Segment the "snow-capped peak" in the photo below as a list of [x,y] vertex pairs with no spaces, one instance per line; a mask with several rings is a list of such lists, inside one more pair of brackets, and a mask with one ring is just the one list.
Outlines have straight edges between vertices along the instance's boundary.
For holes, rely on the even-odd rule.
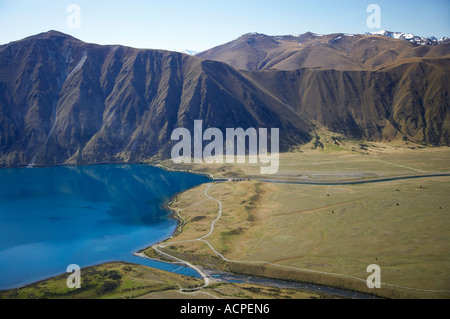
[[198,54],[199,52],[192,50],[185,49],[182,53],[183,53],[193,56]]
[[396,39],[405,40],[411,43],[418,45],[438,45],[444,43],[450,42],[449,38],[445,37],[438,39],[434,37],[423,37],[417,36],[411,33],[395,32],[394,32],[383,30],[379,31],[373,32],[366,32],[365,35],[377,35],[384,36]]

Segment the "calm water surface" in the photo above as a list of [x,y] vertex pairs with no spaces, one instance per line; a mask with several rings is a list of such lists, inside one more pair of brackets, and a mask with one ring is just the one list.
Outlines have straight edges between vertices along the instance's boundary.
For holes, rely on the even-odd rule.
[[160,206],[176,193],[209,181],[207,177],[177,172],[169,172],[146,165],[102,165],[98,166],[0,169],[0,289],[10,289],[66,272],[67,265],[74,264],[84,267],[114,260],[128,261],[188,275],[198,275],[191,269],[144,259],[132,256],[132,253],[170,236],[176,227],[176,221]]

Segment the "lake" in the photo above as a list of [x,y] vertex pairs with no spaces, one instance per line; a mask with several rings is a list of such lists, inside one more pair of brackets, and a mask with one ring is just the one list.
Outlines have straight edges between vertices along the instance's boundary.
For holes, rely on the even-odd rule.
[[180,172],[170,172],[147,165],[95,165],[97,166],[0,169],[0,289],[10,289],[51,277],[66,272],[67,265],[74,264],[84,267],[111,261],[128,261],[188,275],[199,276],[193,269],[136,257],[131,254],[170,236],[176,228],[177,222],[162,206],[170,197],[179,192],[210,181],[208,177]]

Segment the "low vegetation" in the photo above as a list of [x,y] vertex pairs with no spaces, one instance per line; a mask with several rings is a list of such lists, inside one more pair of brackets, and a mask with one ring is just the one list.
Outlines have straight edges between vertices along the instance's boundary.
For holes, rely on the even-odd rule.
[[21,288],[4,291],[0,291],[0,299],[108,299],[112,298],[118,299],[141,298],[145,299],[178,298],[190,299],[203,298],[237,298],[252,299],[275,298],[285,299],[298,298],[334,298],[326,294],[305,292],[300,290],[275,288],[243,283],[224,283],[218,282],[199,292],[180,292],[180,288],[191,288],[203,285],[203,280],[138,265],[119,262],[115,262],[81,269],[82,279],[81,289],[69,289],[66,285],[67,274],[62,275]]
[[[204,242],[197,242],[184,249],[177,249],[176,255],[201,265],[247,274],[318,283],[377,294],[385,297],[450,298],[450,260],[448,254],[450,250],[450,221],[448,213],[450,209],[450,177],[435,177],[354,185],[311,185],[267,183],[242,179],[237,182],[221,182],[210,188],[208,194],[221,201],[223,206],[222,217],[216,222],[213,234],[206,239],[217,251],[231,261],[225,261],[218,256]],[[429,148],[412,150],[404,148],[394,148],[368,142],[364,146],[369,156],[346,151],[330,153],[313,151],[284,154],[279,174],[280,178],[291,176],[315,176],[319,179],[352,180],[390,176],[405,176],[450,171],[449,148]],[[211,200],[205,201],[203,185],[181,194],[172,208],[181,209],[180,213],[186,221],[184,229],[173,241],[193,239],[207,234],[211,223],[217,216],[218,203]],[[382,289],[374,291],[366,287],[365,280],[368,276],[366,269],[369,264],[379,264],[382,270]],[[244,164],[238,170],[250,171]],[[202,201],[200,205],[189,206],[198,201]],[[205,216],[200,221],[196,216]]]
[[69,289],[66,284],[68,274],[63,274],[59,276],[20,288],[0,292],[0,299],[74,299],[123,298],[135,298],[150,293],[162,292],[170,290],[178,290],[179,284],[187,288],[199,286],[204,282],[198,279],[179,275],[159,270],[138,265],[119,262],[115,262],[97,266],[84,268],[81,271],[81,288],[77,289]]

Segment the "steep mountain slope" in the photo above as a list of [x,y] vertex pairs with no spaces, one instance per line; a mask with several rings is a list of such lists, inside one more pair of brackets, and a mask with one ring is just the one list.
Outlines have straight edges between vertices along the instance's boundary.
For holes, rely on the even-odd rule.
[[386,141],[405,136],[409,139],[434,145],[450,145],[450,59],[439,61],[433,59],[426,62],[407,62],[389,69],[374,71],[350,71],[327,69],[303,69],[292,71],[279,71],[247,72],[248,76],[268,89],[280,100],[294,107],[300,116],[316,121],[334,132],[338,132],[359,139]]
[[309,140],[310,125],[293,111],[226,64],[203,60],[183,54],[165,51],[143,50],[117,46],[101,46],[85,43],[57,32],[49,32],[3,46],[0,50],[0,158],[2,166],[37,164],[91,163],[141,161],[156,156],[169,157],[172,144],[170,138],[173,129],[184,126],[192,131],[194,120],[204,119],[204,127],[218,127],[224,131],[228,127],[278,127],[283,134],[279,143],[282,149]]
[[395,138],[405,136],[413,140],[434,145],[449,145],[450,120],[449,77],[450,46],[449,39],[424,39],[407,34],[387,32],[376,34],[356,35],[342,34],[319,35],[308,32],[302,35],[292,36],[270,36],[254,33],[246,34],[233,41],[198,54],[198,57],[225,62],[240,70],[259,83],[280,100],[294,107],[300,116],[318,122],[334,132],[339,132],[358,138],[390,141]]

